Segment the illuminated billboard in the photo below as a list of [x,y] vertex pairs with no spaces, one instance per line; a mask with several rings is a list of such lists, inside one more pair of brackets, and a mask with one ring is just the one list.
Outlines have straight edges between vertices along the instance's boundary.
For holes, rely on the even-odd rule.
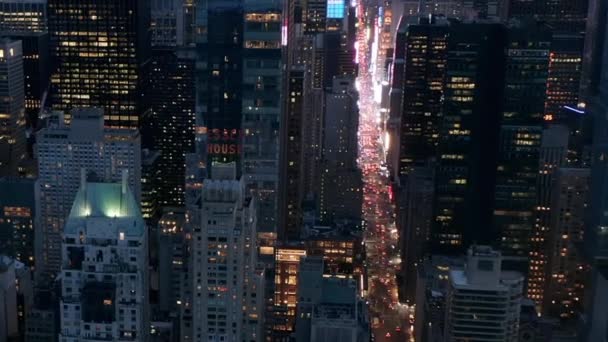
[[207,151],[208,155],[213,156],[221,155],[224,156],[240,154],[242,146],[240,142],[242,134],[241,130],[233,129],[222,129],[214,128],[207,130]]
[[345,10],[345,0],[327,0],[327,18],[337,18],[339,19],[344,18]]

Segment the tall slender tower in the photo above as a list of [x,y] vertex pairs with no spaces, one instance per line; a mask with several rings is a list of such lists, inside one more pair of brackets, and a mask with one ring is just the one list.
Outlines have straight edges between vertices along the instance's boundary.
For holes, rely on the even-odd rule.
[[206,6],[197,7],[197,15],[200,35],[197,39],[197,60],[195,72],[196,78],[196,126],[197,143],[206,143],[206,162],[207,168],[212,175],[213,162],[225,163],[235,161],[240,166],[242,154],[242,109],[243,79],[243,10],[236,1],[227,1],[216,4],[211,0]]
[[15,41],[8,39],[2,39],[0,43],[0,149],[0,176],[16,175],[18,163],[25,157],[26,150],[25,135],[25,99],[23,65],[22,45],[20,41]]
[[279,153],[279,137],[281,102],[283,96],[281,63],[282,55],[281,37],[282,0],[249,0],[244,2],[244,27],[243,74],[242,137],[243,141],[242,160],[242,173],[248,191],[258,198],[258,223],[260,231],[272,232],[276,231],[278,216]]
[[507,30],[507,41],[505,57],[505,81],[497,155],[496,180],[493,217],[493,228],[497,230],[501,252],[506,257],[516,257],[521,260],[526,260],[530,251],[530,239],[534,225],[534,210],[536,206],[538,169],[542,130],[551,39],[551,33],[541,24],[518,22],[510,24]]
[[[145,108],[141,98],[142,68],[148,57],[150,41],[149,36],[150,0],[115,0],[107,1],[85,0],[49,0],[48,7],[51,53],[57,67],[51,79],[52,89],[52,108],[67,112],[72,108],[85,107],[100,107],[104,109],[107,126],[134,128],[138,128]],[[70,116],[68,112],[66,118],[69,122]]]
[[[247,324],[245,317],[247,310],[242,307],[250,305],[244,301],[249,288],[255,284],[250,277],[252,270],[246,260],[246,255],[251,255],[251,250],[255,250],[255,243],[249,238],[255,235],[255,217],[254,202],[245,197],[243,183],[229,178],[206,179],[203,188],[201,218],[201,229],[194,229],[192,246],[193,264],[192,289],[193,297],[192,305],[193,315],[192,341],[239,341]],[[215,176],[220,178],[218,169]]]

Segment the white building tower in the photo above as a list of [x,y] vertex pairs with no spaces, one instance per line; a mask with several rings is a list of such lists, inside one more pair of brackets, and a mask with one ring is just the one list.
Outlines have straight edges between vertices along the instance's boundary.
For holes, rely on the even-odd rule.
[[63,234],[61,276],[62,280],[61,319],[61,328],[58,339],[62,342],[81,342],[107,340],[118,341],[146,341],[150,327],[149,321],[148,274],[148,238],[147,229],[140,212],[139,205],[128,185],[126,172],[123,173],[122,183],[100,183],[86,182],[83,171],[81,184],[65,226]]
[[454,270],[449,272],[450,284],[448,292],[447,303],[445,333],[445,341],[449,342],[466,341],[477,341],[514,342],[518,341],[520,311],[524,279],[519,273],[501,271],[502,255],[488,246],[474,246],[469,249],[467,256],[467,262],[464,270]]
[[[193,229],[192,249],[193,263],[192,279],[193,283],[192,297],[192,341],[241,341],[254,330],[245,326],[244,321],[251,309],[242,307],[253,290],[248,291],[247,283],[254,285],[250,258],[253,257],[251,250],[255,251],[255,242],[248,238],[255,232],[255,210],[251,200],[244,196],[245,188],[244,183],[234,180],[234,164],[227,166],[214,165],[214,178],[205,180],[202,188],[201,209],[201,224]],[[249,336],[246,341],[252,341]]]

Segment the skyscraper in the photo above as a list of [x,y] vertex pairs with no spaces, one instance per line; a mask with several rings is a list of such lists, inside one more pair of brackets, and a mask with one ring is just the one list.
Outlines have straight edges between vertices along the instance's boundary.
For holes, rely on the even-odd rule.
[[129,189],[127,171],[123,171],[122,183],[109,183],[87,182],[86,175],[82,175],[81,184],[63,230],[61,276],[62,280],[61,319],[60,339],[146,340],[149,332],[148,263],[148,230],[141,216],[138,202],[133,192]]
[[319,175],[320,179],[316,181],[318,185],[317,203],[319,211],[319,219],[326,224],[348,221],[355,226],[360,226],[361,218],[361,208],[363,200],[363,186],[360,171],[357,164],[358,152],[358,144],[357,133],[359,122],[359,114],[357,103],[359,97],[354,84],[354,78],[343,76],[333,78],[333,83],[330,91],[325,91],[325,110],[323,126],[323,140]]
[[441,102],[444,91],[443,86],[443,80],[446,72],[447,44],[449,25],[445,20],[437,19],[432,16],[430,20],[423,18],[417,23],[408,25],[407,21],[402,21],[400,29],[405,31],[405,35],[400,35],[396,44],[403,45],[405,52],[403,60],[403,69],[397,68],[392,71],[403,73],[392,77],[401,80],[400,89],[402,96],[402,108],[393,108],[401,113],[398,148],[399,154],[399,175],[407,175],[414,166],[424,166],[430,158],[435,158],[439,136],[439,125],[441,117]]
[[303,198],[302,173],[302,151],[303,107],[304,81],[304,72],[303,67],[288,71],[286,94],[290,94],[284,100],[286,102],[281,123],[281,162],[280,179],[279,216],[280,214],[278,237],[283,240],[296,239],[300,238],[300,231],[302,223],[302,202]]
[[245,242],[247,236],[255,231],[256,218],[253,203],[245,195],[242,182],[224,178],[217,172],[215,177],[204,181],[201,208],[201,228],[193,230],[193,242],[192,246],[193,264],[192,290],[193,296],[192,306],[193,314],[192,341],[235,341],[242,340],[243,329],[246,325],[244,303],[245,296],[244,291],[255,283],[244,281],[251,278],[245,272],[254,272],[246,265],[245,256],[247,248],[254,248],[254,241]]
[[47,0],[1,0],[0,5],[0,35],[15,40],[22,40],[22,45],[26,116],[28,127],[35,127],[40,109],[47,94],[50,79],[49,38],[47,28]]
[[186,154],[194,153],[195,105],[195,59],[196,55],[193,32],[194,28],[195,8],[192,0],[157,0],[151,2],[151,53],[149,62],[146,64],[144,85],[146,104],[150,111],[142,124],[142,134],[145,138],[142,144],[148,148],[161,152],[159,159],[159,170],[165,175],[154,183],[159,191],[159,206],[184,206],[185,196],[185,174]]
[[452,270],[449,275],[450,283],[447,298],[446,321],[444,337],[446,341],[456,341],[460,339],[481,340],[514,341],[518,339],[520,309],[522,300],[523,282],[523,277],[515,272],[505,272],[501,270],[501,255],[487,246],[473,246],[468,250],[465,270]]
[[439,130],[438,161],[435,185],[434,218],[432,223],[431,240],[434,250],[440,253],[460,252],[473,242],[488,243],[494,242],[498,234],[490,228],[492,219],[498,138],[504,85],[506,33],[503,24],[457,24],[451,29],[447,47],[447,61],[441,124]]
[[0,249],[6,255],[30,267],[34,266],[35,261],[34,256],[34,223],[36,211],[36,186],[35,181],[27,179],[11,179],[5,178],[0,180],[0,217]]
[[36,128],[41,109],[48,95],[51,63],[49,55],[49,37],[48,32],[19,32],[5,31],[0,34],[13,40],[20,40],[22,44],[25,99],[25,109],[27,126],[31,128]]
[[573,122],[567,115],[572,112],[564,110],[564,106],[575,108],[579,102],[579,91],[581,83],[583,40],[582,34],[562,34],[554,33],[551,45],[548,72],[546,92],[545,115],[544,119],[548,121],[565,124]]
[[143,130],[147,146],[160,152],[159,161],[159,169],[164,176],[155,182],[159,193],[158,201],[160,206],[183,206],[185,199],[185,155],[194,151],[195,103],[194,58],[187,48],[156,47],[148,64],[145,90],[150,112],[145,121]]
[[151,2],[151,20],[150,24],[151,30],[151,43],[152,47],[173,47],[193,44],[193,34],[195,10],[195,0],[155,0]]
[[539,154],[539,172],[537,178],[537,203],[535,217],[535,223],[530,242],[529,265],[528,277],[527,296],[535,302],[538,307],[544,303],[544,294],[548,278],[549,242],[552,226],[551,220],[552,212],[552,202],[556,171],[566,164],[569,132],[567,126],[557,125],[552,125],[543,130]]
[[52,108],[66,112],[66,119],[70,120],[69,109],[83,107],[99,107],[104,109],[106,126],[138,128],[145,111],[141,96],[142,76],[143,64],[147,61],[150,45],[149,29],[150,13],[150,0],[116,0],[99,2],[94,0],[49,0],[48,5],[49,26],[51,53],[56,65],[51,81],[52,87]]
[[[553,38],[548,73],[546,107],[546,119],[564,122],[563,105],[576,106],[579,102],[579,95],[581,84],[581,74],[585,35],[586,23],[589,5],[589,0],[570,1],[566,0],[541,0],[537,1],[517,0],[507,0],[504,17],[509,19],[514,18],[532,18],[546,24],[553,34]],[[583,86],[586,87],[586,81],[583,81]]]
[[541,0],[537,1],[519,0],[509,0],[506,7],[509,18],[520,17],[532,17],[537,20],[546,24],[557,32],[576,32],[581,33],[585,31],[585,24],[588,6],[588,0],[573,1],[565,0]]
[[527,259],[530,249],[529,241],[532,234],[537,194],[537,179],[539,164],[539,150],[541,142],[543,117],[545,106],[547,75],[551,34],[543,25],[534,23],[514,22],[507,29],[507,42],[505,56],[505,74],[498,148],[497,152],[496,181],[493,215],[493,227],[498,232],[500,250],[504,256],[517,257],[523,260]]
[[250,41],[248,45],[244,44],[243,37],[243,10],[236,2],[227,1],[220,6],[211,2],[197,9],[197,17],[200,35],[197,39],[196,82],[196,104],[197,108],[196,129],[197,141],[206,145],[206,162],[208,172],[213,173],[212,167],[214,162],[225,163],[235,161],[239,163],[239,174],[242,149],[242,104],[243,82],[243,57],[244,48],[264,48],[264,41]]
[[[594,121],[593,136],[590,197],[584,239],[583,250],[591,267],[590,283],[586,291],[585,307],[586,313],[582,320],[581,331],[582,340],[589,342],[604,338],[608,324],[607,315],[608,300],[603,297],[607,285],[608,273],[608,217],[606,213],[608,206],[607,198],[608,190],[608,160],[606,156],[608,152],[608,121],[605,114],[608,109],[608,51],[605,45],[606,32],[608,28],[605,19],[589,24],[598,25],[596,38],[600,44],[592,62],[596,66],[594,79],[589,90],[590,100],[587,108]],[[596,2],[597,18],[606,18],[607,9],[602,2]]]
[[25,158],[26,151],[25,130],[25,97],[23,64],[22,45],[20,41],[15,41],[8,39],[2,39],[0,42],[0,114],[0,157],[0,175],[16,175],[18,163]]
[[136,200],[140,201],[141,193],[140,181],[141,175],[140,137],[138,131],[121,129],[104,129],[103,110],[90,108],[72,111],[73,120],[69,126],[47,127],[38,134],[37,152],[39,169],[39,225],[36,229],[36,249],[37,271],[53,275],[59,271],[61,260],[61,232],[78,188],[78,180],[82,172],[94,174],[98,179],[110,181],[119,181],[123,170],[128,170],[129,182]]
[[334,18],[338,14],[340,14],[339,10],[340,2],[342,2],[342,12],[344,9],[344,0],[331,1],[330,5],[327,0],[306,0],[301,2],[302,8],[302,19],[304,26],[304,30],[306,34],[314,34],[326,31],[326,22],[329,11],[331,8],[331,14]]
[[586,211],[590,186],[589,180],[590,170],[585,168],[561,168],[556,171],[551,208],[551,230],[548,238],[547,251],[548,256],[547,279],[543,308],[546,314],[563,319],[574,319],[582,310],[584,293],[587,279],[588,265],[579,249],[583,240],[584,232]]
[[282,1],[266,0],[251,0],[244,3],[244,23],[243,78],[242,130],[243,134],[242,165],[242,172],[247,189],[258,199],[258,226],[260,231],[275,232],[278,224],[279,148],[282,89],[282,72],[280,67],[282,56],[281,35]]
[[47,29],[47,0],[2,0],[0,3],[0,32],[45,32]]

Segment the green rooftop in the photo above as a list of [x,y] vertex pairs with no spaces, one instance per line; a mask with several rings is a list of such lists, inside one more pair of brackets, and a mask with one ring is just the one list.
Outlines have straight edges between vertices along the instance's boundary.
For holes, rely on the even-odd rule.
[[139,230],[139,226],[144,226],[139,206],[134,197],[131,191],[128,187],[124,187],[119,183],[103,183],[89,182],[80,188],[76,196],[67,221],[66,232],[69,232],[72,223],[76,223],[82,221],[79,219],[86,219],[113,218],[121,220],[124,219],[134,222],[125,226],[125,228],[138,227],[135,229],[130,229],[132,234],[138,235],[137,230]]

